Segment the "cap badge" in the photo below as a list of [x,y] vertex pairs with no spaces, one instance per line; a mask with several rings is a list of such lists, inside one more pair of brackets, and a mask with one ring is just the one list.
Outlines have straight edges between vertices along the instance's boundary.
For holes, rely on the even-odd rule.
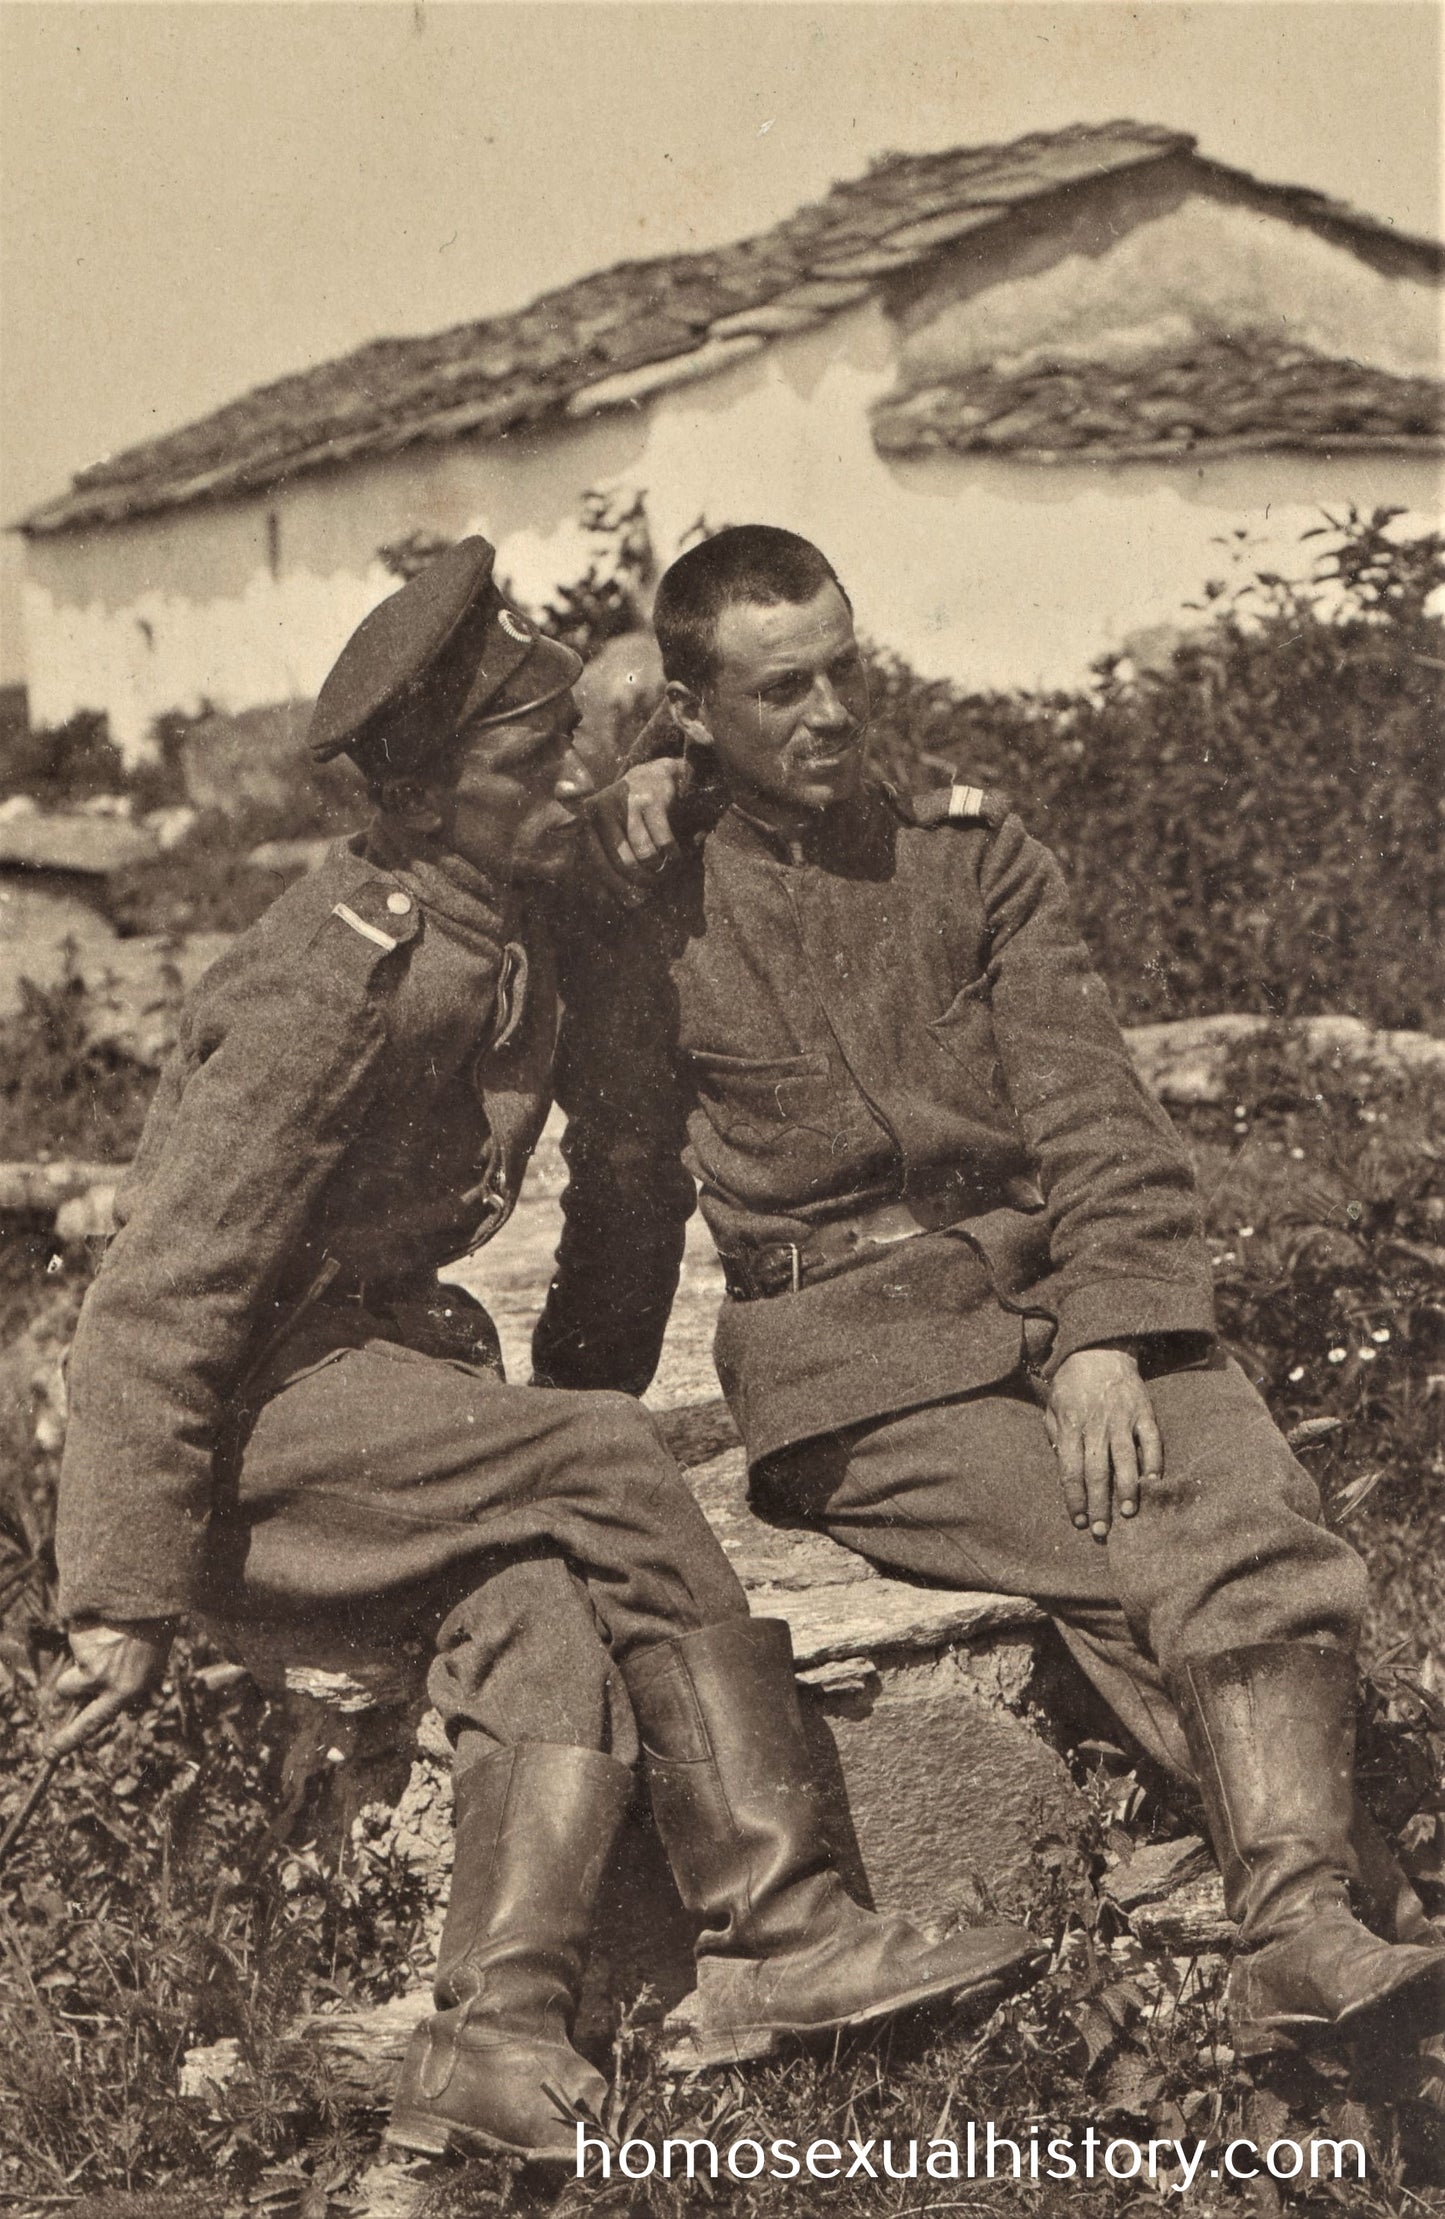
[[498,613],[498,622],[511,638],[522,643],[530,643],[533,634],[504,607]]

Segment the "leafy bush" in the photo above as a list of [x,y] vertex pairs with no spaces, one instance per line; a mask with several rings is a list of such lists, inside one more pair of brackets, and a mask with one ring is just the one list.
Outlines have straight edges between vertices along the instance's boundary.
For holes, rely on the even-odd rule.
[[85,1029],[85,990],[77,977],[47,991],[22,981],[23,1007],[16,1015],[0,1019],[0,1160],[30,1159],[40,1153],[106,1162],[124,1162],[133,1154],[155,1082],[155,1074],[115,1050],[89,1045]]
[[9,739],[0,773],[0,800],[15,794],[30,795],[46,807],[64,808],[99,796],[123,793],[127,778],[122,757],[110,738],[107,718],[99,712],[81,712],[58,727],[21,728]]
[[1445,541],[1438,533],[1401,543],[1390,535],[1393,510],[1335,520],[1312,581],[1300,587],[1263,572],[1234,597],[1212,587],[1213,621],[1175,648],[1166,669],[1134,673],[1116,658],[1098,665],[1095,686],[1079,693],[970,695],[945,681],[923,681],[886,651],[873,652],[873,747],[881,767],[906,789],[933,784],[953,765],[971,782],[1000,787],[1066,864],[1082,929],[1128,1022],[1229,1009],[1269,1014],[1337,1011],[1398,1028],[1439,1026],[1436,930],[1445,902],[1438,754],[1445,704],[1445,625],[1426,605],[1445,580]]
[[1206,1200],[1221,1326],[1286,1429],[1308,1420],[1320,1427],[1307,1458],[1332,1510],[1370,1562],[1372,1602],[1367,1651],[1419,1674],[1445,1708],[1445,1200],[1440,1190],[1441,1136],[1445,1131],[1445,1074],[1394,1075],[1364,1061],[1307,1054],[1296,1045],[1267,1037],[1234,1059],[1225,1106],[1187,1118]]

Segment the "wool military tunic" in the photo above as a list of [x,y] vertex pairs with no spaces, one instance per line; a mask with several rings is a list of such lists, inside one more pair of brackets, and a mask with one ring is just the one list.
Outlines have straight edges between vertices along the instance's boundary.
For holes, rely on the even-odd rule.
[[[1213,1334],[1212,1292],[1190,1169],[1168,1119],[1139,1082],[1103,988],[1072,928],[1058,866],[1014,817],[926,826],[887,789],[872,786],[857,803],[827,811],[793,847],[732,808],[650,908],[594,942],[593,976],[565,1024],[563,1068],[574,1170],[557,1278],[535,1345],[544,1375],[578,1384],[610,1377],[626,1322],[607,1315],[597,1258],[625,1242],[670,1254],[658,1218],[690,1201],[658,1167],[669,1137],[684,1149],[734,1294],[718,1324],[718,1369],[754,1461],[811,1434],[984,1385],[1017,1369],[1032,1316],[1055,1365],[1078,1347],[1124,1337]],[[835,1227],[867,1220],[891,1202],[934,1229],[886,1246],[862,1242],[847,1268],[810,1280],[806,1261]],[[619,1123],[651,1152],[651,1174],[602,1194],[593,1166],[616,1161]],[[778,1292],[793,1254],[801,1281],[786,1301],[746,1299]]]
[[[56,1530],[64,1613],[120,1620],[206,1615],[314,1629],[322,1621],[383,1640],[404,1604],[433,1632],[448,1611],[432,1692],[450,1721],[495,1739],[594,1739],[608,1706],[612,1654],[745,1611],[743,1593],[647,1415],[624,1394],[571,1395],[505,1384],[487,1313],[457,1288],[437,1286],[437,1267],[490,1239],[509,1215],[549,1106],[559,1003],[550,927],[538,902],[489,885],[455,857],[428,855],[381,831],[338,847],[318,872],[294,885],[204,978],[191,1000],[117,1208],[120,1224],[84,1306],[70,1362],[70,1412]],[[503,1640],[476,1597],[497,1571],[525,1559],[548,1602]]]

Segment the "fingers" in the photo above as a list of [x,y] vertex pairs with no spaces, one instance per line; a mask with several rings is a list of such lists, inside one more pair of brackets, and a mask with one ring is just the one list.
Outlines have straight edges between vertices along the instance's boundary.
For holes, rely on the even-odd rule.
[[1058,1460],[1066,1508],[1075,1527],[1082,1529],[1089,1525],[1089,1510],[1085,1474],[1084,1435],[1082,1426],[1071,1417],[1060,1416],[1050,1411],[1046,1420]]
[[1089,1530],[1096,1541],[1106,1541],[1110,1530],[1112,1506],[1110,1436],[1101,1413],[1091,1413],[1084,1430],[1083,1463]]
[[104,1691],[52,1738],[48,1745],[47,1755],[61,1758],[77,1749],[102,1730],[137,1698],[136,1692],[112,1688]]
[[1140,1471],[1134,1428],[1127,1417],[1121,1416],[1112,1421],[1108,1437],[1109,1453],[1113,1475],[1113,1500],[1121,1516],[1131,1518],[1137,1515],[1140,1498]]
[[645,889],[636,883],[640,873],[628,841],[605,829],[590,810],[584,818],[587,840],[592,858],[602,878],[616,896],[628,905],[637,905],[645,898]]
[[639,866],[663,867],[677,848],[666,806],[658,796],[629,791],[626,840]]
[[1144,1488],[1163,1473],[1163,1449],[1151,1402],[1132,1353],[1105,1347],[1074,1352],[1060,1367],[1050,1387],[1044,1418],[1058,1459],[1068,1512],[1076,1528],[1087,1528],[1100,1543],[1108,1539],[1115,1513],[1130,1520],[1139,1514]]

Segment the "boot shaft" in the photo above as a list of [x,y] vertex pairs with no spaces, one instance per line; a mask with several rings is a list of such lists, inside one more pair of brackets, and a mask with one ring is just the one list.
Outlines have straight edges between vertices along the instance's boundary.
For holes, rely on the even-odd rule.
[[1263,1644],[1185,1662],[1172,1677],[1225,1885],[1226,1903],[1246,1942],[1254,1945],[1291,1930],[1317,1911],[1348,1906],[1350,1887],[1359,1877],[1352,1835],[1355,1824],[1354,1762],[1357,1691],[1354,1658],[1340,1649],[1312,1643]]
[[510,2023],[570,2028],[585,1966],[586,1948],[601,1881],[632,1791],[630,1769],[592,1750],[547,1744],[520,1744],[470,1766],[455,1783],[455,1853],[450,1897],[439,1952],[435,1997],[440,2010],[464,2004]]
[[643,1742],[654,1812],[684,1904],[703,1919],[698,1955],[763,1956],[821,1931],[850,1903],[833,1868],[815,1762],[808,1745],[794,1676],[789,1628],[780,1620],[730,1619],[646,1651],[628,1667],[627,1678]]

